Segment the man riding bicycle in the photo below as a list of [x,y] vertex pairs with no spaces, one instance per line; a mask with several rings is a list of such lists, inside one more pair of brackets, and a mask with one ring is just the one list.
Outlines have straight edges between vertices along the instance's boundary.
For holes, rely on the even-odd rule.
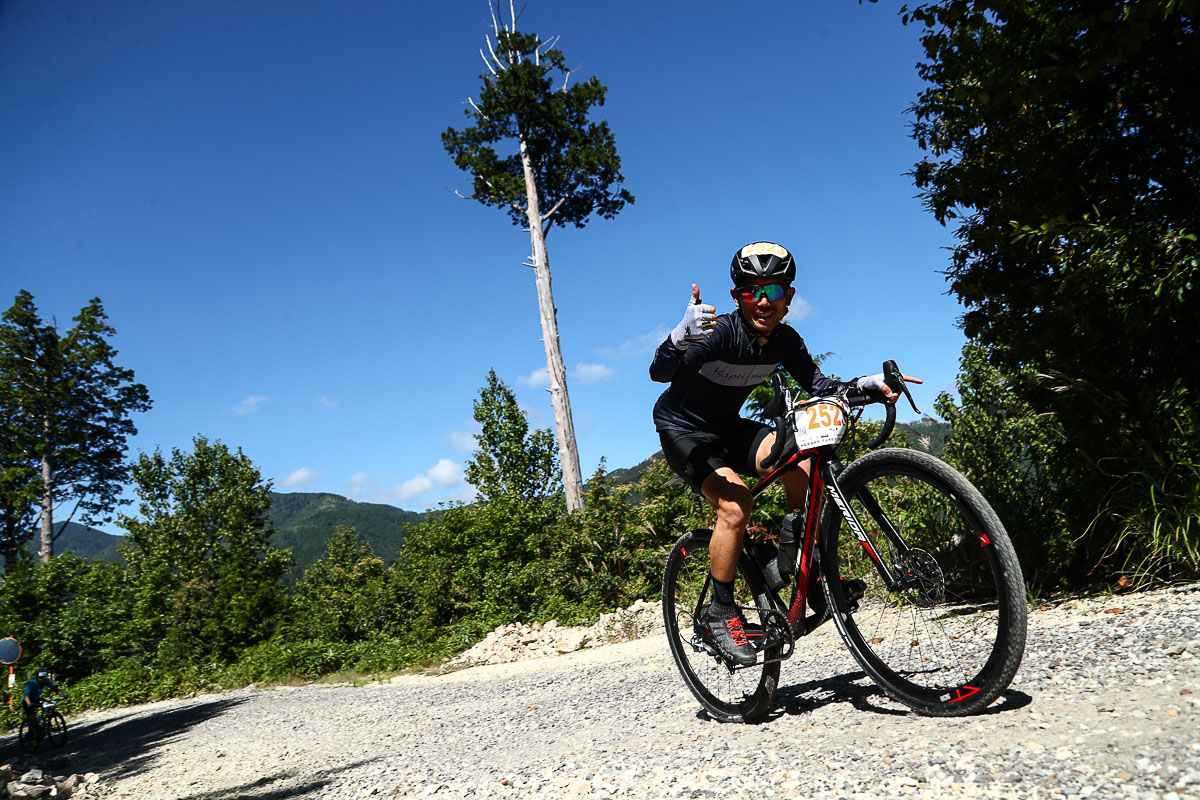
[[36,730],[36,716],[40,706],[42,694],[48,690],[53,691],[59,698],[66,698],[51,679],[48,670],[38,670],[35,674],[24,686],[22,703],[25,716],[31,730]]
[[[892,404],[899,398],[878,374],[845,382],[826,377],[814,362],[801,336],[789,325],[780,325],[795,294],[796,263],[791,253],[778,244],[763,241],[746,245],[734,254],[730,269],[736,311],[716,316],[716,307],[701,303],[698,286],[693,283],[691,300],[681,321],[657,350],[649,370],[652,380],[670,384],[655,404],[653,417],[669,467],[715,507],[717,516],[710,551],[714,598],[700,621],[715,646],[731,661],[744,665],[755,663],[756,653],[745,633],[745,621],[734,600],[734,576],[754,498],[739,474],[766,475],[761,463],[771,451],[776,435],[768,425],[740,417],[739,411],[754,387],[761,383],[780,365],[810,394],[829,394],[846,387],[878,391]],[[789,511],[803,506],[809,481],[808,463],[782,476]],[[906,375],[905,381],[923,382]]]

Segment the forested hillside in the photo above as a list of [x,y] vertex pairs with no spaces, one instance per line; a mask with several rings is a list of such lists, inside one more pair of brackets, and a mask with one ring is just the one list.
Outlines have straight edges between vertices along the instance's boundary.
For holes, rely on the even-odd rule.
[[[110,534],[103,531],[73,522],[68,522],[55,543],[56,552],[61,553],[69,552],[79,557],[95,560],[116,562],[124,560],[117,547],[123,540],[122,536]],[[36,540],[31,540],[26,548],[30,556],[36,556],[39,544]]]
[[325,550],[328,540],[337,526],[353,527],[362,540],[371,546],[372,550],[388,563],[394,560],[402,545],[409,526],[424,521],[427,514],[403,510],[391,505],[357,502],[338,495],[326,493],[271,493],[270,519],[276,531],[274,542],[276,547],[292,549],[298,575],[311,565]]
[[[389,563],[394,560],[402,545],[408,526],[426,520],[426,513],[407,511],[390,505],[357,502],[338,495],[326,493],[284,493],[270,492],[271,505],[269,517],[276,531],[274,542],[276,547],[282,549],[291,548],[296,564],[294,572],[298,576],[324,552],[330,537],[339,525],[354,528],[364,542]],[[56,552],[72,554],[86,559],[117,562],[123,560],[119,547],[125,538],[70,521],[55,542]],[[30,555],[36,555],[39,543],[32,539],[26,547]]]

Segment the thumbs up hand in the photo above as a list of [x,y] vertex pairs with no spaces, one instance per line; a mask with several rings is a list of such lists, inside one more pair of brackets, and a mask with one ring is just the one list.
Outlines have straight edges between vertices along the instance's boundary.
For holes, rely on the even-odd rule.
[[685,311],[683,318],[670,334],[670,338],[675,347],[681,350],[686,349],[691,343],[702,340],[711,333],[715,323],[715,307],[701,303],[698,285],[693,284],[690,301]]

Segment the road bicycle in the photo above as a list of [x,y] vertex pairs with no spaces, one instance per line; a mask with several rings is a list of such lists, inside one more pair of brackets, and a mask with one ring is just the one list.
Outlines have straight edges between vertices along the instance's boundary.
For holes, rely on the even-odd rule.
[[[770,711],[782,663],[794,653],[798,640],[831,618],[843,641],[863,669],[886,694],[924,716],[964,716],[982,711],[1010,685],[1023,656],[1027,623],[1026,591],[1021,569],[1006,530],[982,494],[951,466],[920,449],[879,448],[895,428],[895,404],[887,404],[884,424],[862,457],[843,467],[836,452],[870,403],[883,402],[883,393],[850,389],[796,403],[778,371],[772,377],[774,396],[767,409],[777,433],[774,449],[761,466],[772,471],[750,490],[754,497],[807,460],[812,463],[805,507],[784,517],[777,540],[747,534],[738,564],[734,598],[746,620],[745,631],[758,656],[754,665],[739,666],[718,652],[701,620],[713,593],[709,564],[710,529],[692,530],[678,539],[667,558],[663,580],[663,611],[672,655],[689,689],[712,717],[724,721],[752,721]],[[894,360],[883,363],[886,383],[917,409]]]
[[28,718],[22,720],[19,730],[19,742],[22,750],[26,752],[34,752],[38,750],[43,740],[47,740],[55,747],[60,748],[64,746],[67,740],[67,728],[65,718],[56,708],[57,702],[53,701],[41,700],[40,708],[34,719],[34,725],[30,726]]

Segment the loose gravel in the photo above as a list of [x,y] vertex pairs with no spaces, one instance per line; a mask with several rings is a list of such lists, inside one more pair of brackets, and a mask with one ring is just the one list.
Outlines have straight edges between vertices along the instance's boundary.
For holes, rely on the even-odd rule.
[[319,685],[234,692],[85,715],[71,720],[70,770],[99,772],[113,799],[244,800],[395,798],[787,798],[880,797],[1021,798],[1081,800],[1088,798],[1200,798],[1200,584],[1144,593],[1072,600],[1032,610],[1025,660],[1011,689],[983,715],[958,719],[918,718],[877,690],[845,650],[831,625],[802,640],[784,667],[773,713],[756,725],[721,724],[708,719],[685,687],[661,635],[549,658],[478,667],[441,675],[409,675],[361,687]]

